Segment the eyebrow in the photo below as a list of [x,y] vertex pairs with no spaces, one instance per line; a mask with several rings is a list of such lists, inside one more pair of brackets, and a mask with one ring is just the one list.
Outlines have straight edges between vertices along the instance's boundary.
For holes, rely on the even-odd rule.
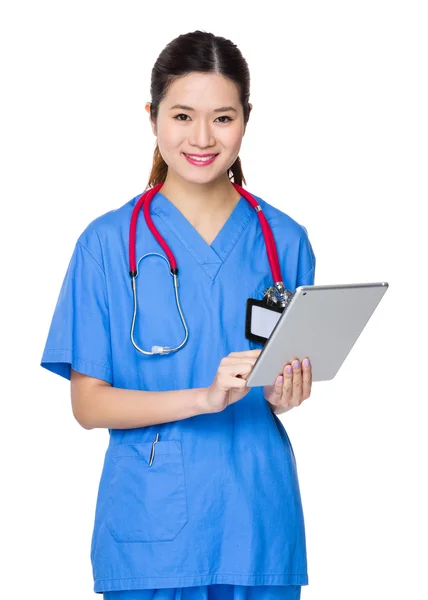
[[[184,105],[176,104],[172,106],[171,105],[170,110],[175,109],[180,109],[189,111],[193,111],[196,110],[191,107]],[[232,111],[237,112],[235,108],[231,106],[225,106],[216,109],[215,108],[213,112],[223,112]]]

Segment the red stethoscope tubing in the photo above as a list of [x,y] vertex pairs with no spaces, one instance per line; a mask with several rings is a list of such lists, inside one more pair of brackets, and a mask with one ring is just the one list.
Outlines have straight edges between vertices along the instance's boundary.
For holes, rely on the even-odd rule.
[[[170,263],[171,271],[176,274],[178,273],[177,263],[171,250],[154,225],[150,215],[150,202],[163,185],[164,181],[143,193],[134,207],[131,218],[129,236],[129,273],[132,279],[137,276],[136,261],[136,239],[137,223],[140,210],[143,206],[144,216],[147,224],[150,230],[166,254]],[[232,184],[239,193],[246,198],[246,199],[256,211],[260,222],[264,238],[269,262],[272,273],[274,283],[283,282],[278,257],[277,250],[272,231],[259,203],[249,192],[237,184],[232,182]]]

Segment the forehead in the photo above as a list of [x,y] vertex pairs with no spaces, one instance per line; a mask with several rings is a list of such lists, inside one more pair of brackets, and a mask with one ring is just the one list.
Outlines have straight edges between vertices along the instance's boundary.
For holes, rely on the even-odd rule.
[[163,101],[167,109],[174,103],[188,104],[197,110],[211,108],[213,109],[224,104],[233,104],[238,110],[239,98],[239,94],[236,85],[229,79],[218,73],[196,73],[198,72],[185,75],[176,80],[171,84]]

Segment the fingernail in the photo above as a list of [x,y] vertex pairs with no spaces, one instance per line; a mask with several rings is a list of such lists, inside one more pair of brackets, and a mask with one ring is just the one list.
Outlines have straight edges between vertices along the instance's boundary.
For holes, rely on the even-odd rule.
[[278,384],[279,383],[282,383],[283,379],[282,375],[281,377],[280,375],[277,379]]
[[300,363],[297,359],[297,361],[293,361],[293,365],[295,369],[296,369],[300,368]]
[[303,362],[304,366],[308,367],[310,364],[310,362],[308,358],[305,358]]
[[287,366],[286,371],[289,375],[290,374],[292,373],[292,368],[291,366]]

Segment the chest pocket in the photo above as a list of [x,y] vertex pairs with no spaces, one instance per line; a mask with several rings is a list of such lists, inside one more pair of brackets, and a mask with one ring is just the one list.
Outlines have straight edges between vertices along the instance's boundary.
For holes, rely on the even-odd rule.
[[154,443],[154,459],[149,467],[152,443],[119,444],[112,449],[113,468],[109,492],[109,504],[106,525],[116,542],[160,542],[174,540],[189,520],[181,442],[177,440],[167,440]]

